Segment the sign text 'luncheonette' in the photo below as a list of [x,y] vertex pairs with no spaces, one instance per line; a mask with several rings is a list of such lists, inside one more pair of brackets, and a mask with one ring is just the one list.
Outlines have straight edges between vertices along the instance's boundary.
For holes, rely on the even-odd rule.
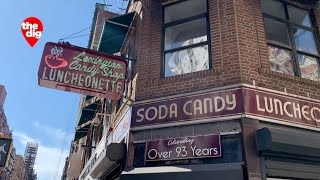
[[245,102],[244,106],[246,113],[278,120],[290,122],[300,124],[311,126],[320,126],[320,103],[315,102],[295,97],[291,97],[284,95],[272,93],[267,93],[263,91],[259,91],[247,88],[244,88],[243,91]]
[[79,93],[82,94],[94,96],[99,95],[102,97],[113,99],[118,99],[124,90],[124,83],[127,64],[125,60],[122,58],[78,47],[68,45],[52,43],[51,42],[46,44],[43,53],[38,74],[39,85],[41,86]]

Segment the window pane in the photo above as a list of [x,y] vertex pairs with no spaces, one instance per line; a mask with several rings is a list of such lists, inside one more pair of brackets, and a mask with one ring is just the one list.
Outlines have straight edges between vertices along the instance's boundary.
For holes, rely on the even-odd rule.
[[266,35],[268,40],[271,41],[278,43],[283,43],[281,44],[289,45],[289,36],[286,24],[273,20],[268,18],[264,18],[265,27]]
[[262,7],[262,11],[267,14],[284,19],[286,19],[285,12],[284,8],[283,3],[279,2],[280,1],[270,0],[262,0],[261,3]]
[[291,52],[287,50],[275,47],[270,46],[268,47],[270,66],[271,66],[271,70],[282,73],[293,75],[294,73],[293,67],[292,60]]
[[207,12],[207,0],[190,0],[172,5],[165,7],[164,11],[165,11],[164,19],[164,23],[167,23],[182,19],[194,16],[195,15],[196,15]]
[[299,64],[300,69],[302,78],[305,78],[310,79],[315,81],[319,81],[319,66],[317,62],[317,59],[313,57],[301,54],[298,54],[298,58]]
[[165,54],[165,75],[166,77],[195,72],[209,69],[209,68],[208,45],[205,45],[197,47],[183,50],[171,53],[169,53]]
[[189,45],[201,42],[207,41],[207,34],[206,19],[204,18],[202,19],[196,20],[185,23],[178,25],[166,28],[165,33],[165,50],[171,49],[175,48]]
[[311,27],[311,23],[309,13],[308,11],[297,8],[292,6],[288,6],[289,18],[291,22],[301,25]]
[[296,48],[301,51],[310,52],[308,53],[318,54],[318,53],[315,42],[314,36],[312,32],[303,29],[297,28],[293,28],[294,39]]

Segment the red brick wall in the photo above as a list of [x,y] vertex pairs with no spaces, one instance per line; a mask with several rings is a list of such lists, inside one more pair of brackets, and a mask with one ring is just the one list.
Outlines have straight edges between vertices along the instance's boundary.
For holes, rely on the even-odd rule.
[[[260,0],[236,0],[237,16],[237,25],[240,47],[240,51],[241,63],[242,81],[244,83],[252,84],[253,80],[255,81],[258,86],[304,96],[310,96],[311,98],[320,99],[320,83],[318,82],[289,75],[287,75],[271,71],[269,65],[268,53],[261,8]],[[316,7],[315,12],[318,25],[320,18],[319,13],[320,9]],[[296,4],[301,5],[296,1],[291,1]]]
[[5,101],[6,95],[7,95],[5,87],[2,85],[0,85],[0,106],[3,106]]
[[[266,88],[277,90],[304,96],[308,96],[320,100],[320,83],[301,78],[270,71],[267,46],[261,8],[260,0],[209,0],[209,8],[212,62],[213,68],[209,70],[172,77],[164,78],[160,77],[161,68],[162,24],[161,20],[162,14],[161,1],[157,0],[141,0],[146,8],[141,8],[140,1],[130,8],[138,10],[138,13],[135,24],[136,28],[133,39],[136,51],[135,56],[137,60],[136,73],[137,71],[136,92],[136,101],[148,99],[204,89],[240,83],[253,84]],[[254,121],[250,120],[242,120],[244,155],[246,160],[249,179],[261,179],[260,164],[259,156],[257,156],[254,139],[254,132],[260,128],[258,121]],[[320,28],[320,8],[317,6],[315,12],[317,20],[317,24]],[[133,152],[129,150],[130,166],[132,165]],[[131,142],[130,147],[134,148]]]
[[[162,56],[161,52],[162,44],[162,24],[161,20],[162,14],[161,1],[149,0],[142,0],[145,8],[141,8],[141,4],[135,4],[135,9],[141,9],[138,13],[135,25],[136,29],[133,37],[136,49],[137,69],[138,77],[137,79],[136,100],[148,99],[158,97],[216,87],[239,83],[254,84],[263,87],[318,99],[320,99],[320,83],[301,78],[270,71],[263,20],[260,5],[260,0],[209,0],[209,7],[212,62],[213,68],[209,70],[172,77],[160,78]],[[317,7],[315,13],[318,20],[316,24],[320,25],[320,8]],[[294,3],[299,4],[295,0]]]
[[[255,84],[261,87],[272,89],[305,96],[310,96],[311,98],[320,99],[320,83],[301,78],[274,72],[270,70],[267,45],[266,41],[265,32],[261,8],[260,0],[235,0],[236,21],[236,25],[239,48],[240,59],[241,63],[241,82],[248,84]],[[254,135],[256,130],[260,129],[258,121],[248,120],[242,120],[243,139],[244,151],[247,167],[248,177],[250,180],[261,179],[260,162],[259,157],[257,154],[255,146]],[[316,18],[319,25],[320,20],[319,9],[317,8],[316,13]],[[302,5],[294,1],[298,5]]]
[[135,44],[137,48],[137,68],[138,76],[136,93],[137,91],[137,100],[145,99],[173,94],[175,94],[231,84],[238,83],[240,82],[240,72],[238,48],[236,42],[237,38],[234,26],[235,22],[235,14],[232,2],[232,0],[216,1],[210,1],[210,32],[211,30],[212,59],[213,69],[179,76],[163,78],[160,77],[161,67],[161,60],[162,56],[161,51],[162,34],[161,32],[162,24],[161,20],[162,14],[161,1],[157,1],[143,0],[144,7],[137,18],[136,30]]

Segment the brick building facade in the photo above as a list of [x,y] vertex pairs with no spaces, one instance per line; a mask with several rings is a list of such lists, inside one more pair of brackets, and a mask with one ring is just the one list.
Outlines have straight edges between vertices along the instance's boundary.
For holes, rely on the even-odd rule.
[[[320,145],[319,140],[320,114],[319,35],[320,11],[319,2],[315,0],[195,0],[167,1],[144,0],[130,2],[125,17],[134,12],[133,22],[128,25],[128,32],[118,55],[126,56],[132,64],[130,69],[134,70],[127,82],[129,89],[120,101],[99,100],[96,106],[92,105],[97,113],[107,114],[108,118],[100,119],[101,124],[93,129],[92,125],[85,125],[89,128],[81,138],[86,138],[85,146],[89,146],[89,150],[84,150],[83,170],[79,179],[165,179],[193,179],[197,178],[204,179],[260,179],[320,179]],[[178,141],[182,138],[201,139],[198,143],[203,145],[205,138],[219,133],[219,157],[199,155],[172,158],[168,155],[149,155],[150,152],[169,150],[163,143],[171,139]],[[112,160],[104,154],[112,143],[126,143],[127,152],[125,162]],[[127,118],[131,119],[130,132],[120,126]],[[106,39],[95,37],[100,40],[97,50],[107,47]],[[128,134],[123,137],[119,129]],[[78,121],[85,112],[81,110]],[[114,139],[118,136],[122,137],[119,141]],[[96,28],[96,18],[92,27]],[[176,145],[180,152],[182,146]],[[106,18],[112,22],[116,19]],[[90,42],[91,46],[97,39]],[[92,113],[91,120],[96,115]]]
[[[268,14],[268,8],[262,13],[262,0],[208,1],[208,5],[209,21],[209,35],[211,46],[211,67],[207,70],[169,77],[164,77],[162,73],[164,57],[163,48],[165,32],[165,25],[163,24],[164,8],[174,1],[142,1],[144,6],[139,7],[138,3],[130,8],[140,10],[141,21],[137,20],[135,35],[133,39],[136,50],[137,68],[137,83],[135,103],[153,101],[159,101],[159,99],[170,100],[175,95],[191,93],[196,94],[206,91],[232,86],[238,84],[243,87],[247,85],[259,89],[264,89],[270,92],[282,93],[294,96],[299,95],[314,101],[319,100],[319,69],[315,80],[301,77],[301,71],[293,75],[272,70],[270,63],[268,49],[269,42],[275,39],[268,39],[266,20],[264,14]],[[319,167],[313,167],[313,162],[303,160],[299,166],[290,163],[296,159],[287,157],[286,162],[268,160],[273,158],[277,159],[282,155],[258,156],[264,153],[258,151],[256,145],[256,131],[264,127],[281,128],[291,132],[299,131],[303,129],[303,133],[318,137],[319,120],[313,127],[304,126],[300,130],[293,127],[301,127],[294,123],[285,124],[283,119],[275,122],[266,118],[260,119],[244,115],[236,121],[238,125],[229,125],[230,130],[236,128],[242,140],[241,147],[245,164],[244,173],[246,179],[264,179],[268,176],[273,177],[318,179],[319,175],[315,173]],[[287,9],[288,6],[306,10],[310,13],[311,25],[314,29],[315,45],[318,51],[318,26],[320,21],[318,1],[263,1],[266,3],[282,2]],[[170,127],[173,131],[181,131],[177,134],[167,135],[160,135],[154,138],[153,133],[170,133],[165,129],[149,130],[133,132],[133,141],[141,142],[143,136],[145,140],[168,138],[197,134],[189,133],[188,126],[180,125],[176,128]],[[310,165],[309,176],[304,175],[286,169],[301,169],[303,165],[307,166]],[[208,130],[208,132],[202,132],[198,134],[227,133],[219,129],[215,130]],[[309,144],[312,148],[319,147],[319,142],[309,140],[318,145],[314,146]],[[193,129],[205,128],[195,124]],[[219,122],[211,128],[220,127]],[[303,145],[296,143],[297,148]],[[217,118],[211,123],[221,120]],[[228,122],[220,122],[222,126]],[[290,41],[293,45],[295,39]],[[290,16],[286,10],[286,16]],[[319,65],[319,59],[315,62]],[[210,122],[204,126],[210,126]],[[134,160],[136,156],[132,154]]]
[[27,178],[27,174],[25,169],[25,165],[23,157],[20,155],[16,155],[14,167],[12,178],[12,180],[26,180]]
[[[1,137],[12,138],[12,134],[9,128],[9,124],[8,123],[7,118],[4,111],[4,104],[7,93],[5,87],[2,85],[0,85],[0,131]],[[16,153],[14,148],[12,148],[12,150],[10,152],[7,163],[5,167],[0,167],[0,179],[9,179],[12,177],[14,168],[15,159]]]

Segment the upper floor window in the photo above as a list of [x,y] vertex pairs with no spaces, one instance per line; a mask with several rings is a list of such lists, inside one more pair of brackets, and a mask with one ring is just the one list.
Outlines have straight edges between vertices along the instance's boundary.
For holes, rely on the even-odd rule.
[[280,1],[274,0],[262,0],[262,8],[265,28],[268,45],[269,59],[271,66],[271,70],[287,74],[295,75],[300,77],[318,81],[320,80],[319,63],[319,52],[315,33],[315,29],[311,20],[311,13],[308,11]]
[[208,26],[207,0],[186,0],[170,5],[166,5],[164,8],[164,19],[163,17],[164,25],[164,37],[163,74],[166,77],[190,73],[209,69],[210,63],[209,59]]

